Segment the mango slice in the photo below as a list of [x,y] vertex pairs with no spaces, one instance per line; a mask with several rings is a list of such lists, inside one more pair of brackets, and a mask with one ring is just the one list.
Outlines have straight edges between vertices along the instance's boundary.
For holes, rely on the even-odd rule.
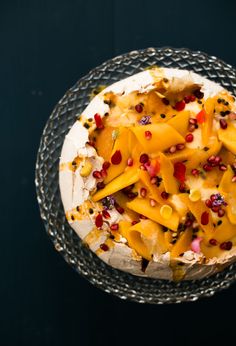
[[[137,139],[141,144],[143,148],[146,153],[157,153],[160,151],[164,151],[173,145],[180,143],[184,143],[185,139],[171,126],[165,123],[161,123],[157,124],[153,124],[144,126],[140,126],[132,127],[131,129],[135,135]],[[146,131],[150,131],[152,135],[151,139],[147,140],[145,134]]]
[[164,234],[162,230],[160,225],[150,220],[141,220],[140,222],[128,228],[121,227],[122,234],[127,240],[130,247],[136,250],[136,252],[144,258],[150,261],[153,254],[162,254],[168,251],[165,242]]
[[181,134],[179,135],[185,136],[187,132],[189,124],[190,111],[179,111],[178,114],[169,120],[168,120],[167,124],[171,125],[177,131]]
[[190,249],[190,245],[192,240],[192,230],[190,229],[186,229],[181,235],[177,241],[174,245],[171,250],[171,258],[175,258],[180,256],[179,255]]
[[231,181],[233,180],[232,179],[235,174],[232,169],[230,165],[228,165],[227,169],[224,173],[219,186],[219,191],[224,194],[225,199],[228,204],[225,208],[229,219],[232,224],[236,225],[236,183]]
[[149,200],[142,198],[136,198],[132,201],[127,203],[127,207],[135,211],[140,214],[141,214],[158,223],[162,225],[175,231],[177,230],[179,222],[179,217],[177,213],[178,212],[173,211],[171,218],[167,220],[162,217],[160,213],[161,205],[157,205],[153,207],[150,204]]
[[[183,203],[185,203],[188,208],[195,217],[200,226],[206,233],[206,234],[210,234],[214,228],[212,219],[211,214],[209,208],[207,208],[204,202],[200,200],[196,201],[197,202],[192,202],[189,198],[188,194],[180,194],[179,196],[181,199]],[[209,215],[209,221],[207,225],[203,225],[201,222],[201,215],[205,212],[207,212]]]
[[225,215],[222,219],[221,217],[222,224],[218,226],[217,226],[209,233],[205,239],[206,243],[207,242],[212,238],[216,239],[217,240],[219,244],[226,241],[230,240],[234,237],[236,236],[236,225],[233,225],[229,220],[227,216]]
[[215,105],[215,99],[213,98],[208,98],[205,103],[206,119],[206,121],[201,125],[202,139],[202,144],[205,146],[207,146],[209,139],[212,134],[213,120]]
[[124,188],[137,182],[138,180],[138,172],[135,166],[127,169],[124,173],[120,175],[105,186],[105,188],[97,191],[92,197],[92,201],[96,202],[107,196],[112,194]]
[[223,145],[230,151],[235,155],[236,155],[236,127],[235,127],[230,123],[228,123],[228,127],[225,129],[220,128],[218,131],[218,136],[220,141],[222,141]]
[[100,129],[99,134],[96,138],[96,147],[98,155],[104,158],[105,161],[109,161],[111,156],[111,154],[113,147],[114,143],[114,139],[112,138],[112,134],[115,129],[116,128],[108,126],[101,130]]
[[178,192],[178,187],[177,180],[175,179],[173,175],[174,173],[174,168],[172,163],[171,162],[164,154],[160,153],[160,166],[161,174],[163,181],[164,187],[166,192],[172,194],[177,194]]
[[173,163],[181,161],[185,161],[188,160],[198,152],[198,149],[186,148],[185,149],[177,151],[176,152],[172,154],[168,153],[166,155],[169,160]]
[[154,200],[161,204],[163,204],[166,202],[161,196],[161,192],[160,188],[155,185],[156,184],[151,184],[150,179],[150,177],[147,171],[141,170],[139,172],[139,178],[145,186],[148,189],[151,196]]
[[115,199],[118,204],[125,210],[125,214],[123,214],[124,217],[128,216],[129,219],[133,221],[139,220],[139,214],[133,211],[128,208],[127,209],[126,203],[130,201],[129,200],[128,197],[124,194],[122,192],[118,191],[119,192],[115,193]]

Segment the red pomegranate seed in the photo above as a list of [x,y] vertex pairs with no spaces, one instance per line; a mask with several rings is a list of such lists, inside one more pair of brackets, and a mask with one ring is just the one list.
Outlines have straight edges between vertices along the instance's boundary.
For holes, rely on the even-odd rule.
[[193,169],[192,168],[191,173],[193,176],[198,176],[199,174],[199,170],[197,169]]
[[146,170],[145,171],[147,170],[145,166],[144,165],[140,165],[140,167],[138,167],[142,170]]
[[177,149],[176,146],[171,146],[168,151],[170,152],[168,153],[175,153]]
[[127,165],[129,166],[133,166],[133,159],[131,158],[130,157],[127,161]]
[[140,157],[140,161],[139,159],[140,163],[142,163],[143,164],[148,162],[149,160],[149,156],[148,155],[144,153],[144,155],[143,153]]
[[208,164],[204,164],[203,167],[204,170],[207,171],[211,171],[212,170],[212,166],[211,166]]
[[130,223],[133,225],[137,224],[139,222],[134,220]]
[[194,102],[196,100],[196,96],[195,95],[191,95],[190,98],[191,98],[191,102]]
[[219,166],[219,170],[222,171],[226,171],[227,170],[227,166],[224,164],[220,164]]
[[97,128],[99,129],[103,129],[104,127],[103,122],[101,117],[97,112],[94,116],[95,121],[96,125]]
[[146,188],[142,188],[141,187],[140,192],[141,197],[145,198],[147,193],[147,192]]
[[152,207],[156,206],[156,201],[154,199],[150,199],[150,204]]
[[203,225],[207,225],[209,222],[209,213],[207,212],[203,212],[201,216],[201,224]]
[[186,191],[186,187],[185,183],[180,183],[179,188],[180,193],[181,192],[185,192]]
[[165,191],[164,190],[161,194],[161,197],[166,200],[168,199],[169,195],[170,194]]
[[135,199],[133,198],[137,197],[137,193],[133,192],[129,192],[127,195],[128,198],[131,199]]
[[236,182],[236,175],[234,175],[231,181],[234,182]]
[[185,138],[186,142],[190,142],[189,143],[193,141],[194,138],[193,134],[189,133],[190,134],[187,134]]
[[225,210],[221,209],[218,211],[218,217],[223,217],[225,214]]
[[217,198],[218,197],[214,194],[213,193],[210,197],[210,199],[212,202],[216,200]]
[[177,102],[174,107],[174,109],[176,109],[178,111],[182,111],[185,107],[185,101],[183,100],[178,102]]
[[207,160],[208,163],[215,163],[216,156],[215,155],[211,155]]
[[119,224],[117,223],[113,224],[110,226],[111,231],[112,230],[115,231],[119,229]]
[[104,169],[103,169],[100,171],[102,178],[106,178],[107,176],[107,171]]
[[162,98],[162,102],[166,105],[169,105],[170,103],[168,99],[164,98]]
[[93,177],[97,179],[101,179],[102,177],[100,172],[98,171],[94,171],[93,173]]
[[105,186],[104,182],[98,182],[97,185],[97,189],[100,190],[104,188]]
[[112,155],[111,160],[112,164],[116,165],[120,164],[120,163],[122,160],[122,156],[120,150],[116,150],[114,154]]
[[103,223],[103,219],[102,214],[98,214],[95,219],[95,224],[97,228],[98,228],[102,227]]
[[219,206],[213,206],[211,209],[213,212],[218,213],[221,207]]
[[185,181],[186,166],[181,162],[176,162],[174,165],[174,177],[182,183]]
[[191,124],[188,128],[189,133],[190,132],[194,132],[196,128],[195,125]]
[[222,161],[222,158],[219,156],[216,156],[214,161],[217,165],[218,164]]
[[109,249],[108,245],[104,243],[102,243],[101,245],[100,243],[100,248],[104,251],[108,251]]
[[193,118],[190,118],[189,121],[189,123],[194,125],[197,124],[197,119]]
[[120,206],[118,205],[117,204],[116,209],[120,214],[123,214],[125,210],[123,210],[125,209]]
[[103,210],[102,213],[102,214],[105,219],[109,219],[110,217],[110,215],[108,211],[107,210]]
[[145,137],[148,141],[149,140],[152,138],[152,133],[149,131],[145,131]]
[[176,149],[179,150],[183,150],[185,148],[185,144],[184,143],[180,143],[176,145]]
[[212,239],[209,240],[209,244],[215,246],[217,245],[217,240],[212,238]]
[[139,214],[139,218],[144,220],[149,219],[147,217],[141,214]]
[[190,103],[191,101],[191,95],[188,95],[184,97],[184,100],[186,104]]
[[143,110],[143,105],[142,104],[138,104],[135,106],[135,110],[139,113],[141,113]]
[[226,120],[222,119],[220,119],[220,126],[222,129],[226,129],[228,125],[227,124]]
[[104,165],[101,167],[105,170],[107,170],[110,166],[110,162],[106,161],[102,164]]
[[233,245],[231,241],[226,241],[228,242],[224,242],[220,244],[220,249],[225,250],[231,250],[231,249]]
[[213,207],[212,206],[212,201],[209,199],[208,198],[205,202],[205,205],[209,208]]

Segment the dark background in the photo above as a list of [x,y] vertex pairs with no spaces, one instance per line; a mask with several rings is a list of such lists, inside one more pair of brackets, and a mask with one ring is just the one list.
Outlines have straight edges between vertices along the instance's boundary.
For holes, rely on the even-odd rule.
[[187,47],[194,50],[201,50],[218,57],[235,66],[236,56],[234,34],[236,26],[236,1],[153,1],[65,0],[20,0],[16,1],[0,0],[0,102],[1,132],[0,140],[1,156],[1,204],[0,263],[1,269],[0,292],[0,345],[6,346],[51,345],[85,346],[90,345],[200,345],[228,344],[235,334],[235,318],[231,316],[236,306],[235,301],[236,285],[209,299],[179,305],[159,306],[143,305],[122,301],[99,291],[73,271],[56,252],[46,234],[39,216],[34,184],[34,170],[37,150],[44,125],[54,106],[68,88],[91,69],[111,57],[134,49],[157,46]]

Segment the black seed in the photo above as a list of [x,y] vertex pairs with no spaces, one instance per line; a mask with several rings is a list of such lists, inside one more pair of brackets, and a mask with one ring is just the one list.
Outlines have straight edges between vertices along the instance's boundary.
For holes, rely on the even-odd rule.
[[84,127],[87,129],[89,129],[90,125],[88,123],[84,123]]
[[196,101],[200,104],[202,104],[202,101],[200,100]]
[[109,114],[108,112],[107,112],[103,115],[107,117]]
[[94,210],[91,208],[89,208],[89,213],[92,214],[94,213]]
[[225,115],[229,115],[230,113],[230,111],[228,109],[226,112],[225,110]]
[[218,226],[222,224],[222,220],[219,220],[217,223]]
[[161,118],[165,118],[167,116],[164,114],[160,114]]
[[77,206],[76,209],[78,212],[80,211],[79,206]]
[[141,269],[144,273],[149,263],[149,261],[147,259],[143,258],[142,257],[141,265]]
[[209,147],[204,147],[203,149],[204,151],[208,151],[209,149]]
[[218,98],[217,101],[219,104],[222,102],[222,99]]
[[181,262],[176,263],[180,266],[184,266],[184,264],[185,263]]
[[71,219],[74,220],[74,216],[72,215],[71,214]]
[[89,118],[88,121],[91,122],[94,120],[91,118]]
[[226,115],[224,111],[221,111],[220,114],[223,118],[225,115]]

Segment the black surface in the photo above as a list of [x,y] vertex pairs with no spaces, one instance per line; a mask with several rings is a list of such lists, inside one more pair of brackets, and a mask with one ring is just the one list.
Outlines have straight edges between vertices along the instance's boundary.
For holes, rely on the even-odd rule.
[[1,165],[1,211],[2,223],[0,237],[1,245],[0,256],[1,270],[0,293],[0,345],[35,345],[120,345],[124,344],[183,345],[215,345],[221,342],[227,344],[234,335],[234,319],[230,314],[235,308],[236,285],[210,299],[180,305],[160,306],[147,306],[121,301],[96,289],[74,272],[55,251],[45,232],[39,215],[34,186],[34,169],[39,139],[45,123],[53,107],[69,87],[92,68],[115,55],[131,50],[151,46],[164,46],[187,47],[194,50],[201,50],[221,58],[232,65],[236,66],[236,53],[234,39],[236,11],[236,3],[232,1],[207,1],[203,2],[177,1],[106,1],[44,0],[12,1],[0,0],[0,65]]

